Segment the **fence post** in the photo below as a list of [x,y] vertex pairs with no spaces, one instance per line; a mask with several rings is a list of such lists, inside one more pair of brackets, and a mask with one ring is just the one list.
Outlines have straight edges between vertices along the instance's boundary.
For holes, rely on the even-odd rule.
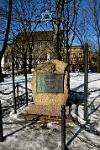
[[19,97],[19,85],[18,81],[16,86],[17,90],[17,97]]
[[87,112],[88,114],[87,104],[88,90],[88,45],[89,44],[85,43],[84,48],[84,119],[86,122],[87,118]]
[[66,141],[65,143],[66,137],[66,130],[65,117],[65,111],[66,113],[65,109],[65,105],[62,105],[61,108],[61,150],[66,150]]
[[16,103],[15,90],[15,74],[14,72],[15,60],[14,56],[15,57],[13,50],[12,51],[12,75],[13,87],[13,96],[14,108],[14,112],[16,115]]
[[28,106],[28,97],[27,84],[27,67],[26,54],[25,57],[25,87],[26,99],[26,106]]
[[0,101],[0,142],[2,142],[4,140],[3,135],[3,128],[2,115],[2,110],[1,103],[1,99]]

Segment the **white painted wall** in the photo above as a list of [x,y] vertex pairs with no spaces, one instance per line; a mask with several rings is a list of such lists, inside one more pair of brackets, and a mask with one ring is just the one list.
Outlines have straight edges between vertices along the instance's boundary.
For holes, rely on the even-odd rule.
[[47,61],[51,60],[50,59],[50,53],[47,53]]
[[4,67],[4,56],[1,61],[1,65],[3,69]]

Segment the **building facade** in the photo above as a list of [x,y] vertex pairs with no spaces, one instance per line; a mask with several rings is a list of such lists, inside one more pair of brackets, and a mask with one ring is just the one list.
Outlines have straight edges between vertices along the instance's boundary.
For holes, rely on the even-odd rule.
[[[40,62],[47,61],[54,58],[53,54],[54,50],[53,43],[53,32],[49,31],[38,31],[40,32],[26,33],[25,35],[25,33],[17,36],[16,40],[16,44],[14,44],[14,47],[12,44],[8,45],[8,47],[5,54],[4,59],[4,63],[9,69],[9,64],[11,67],[11,49],[13,46],[14,50],[18,56],[23,58],[24,60],[24,55],[27,51],[27,61],[28,65],[30,63],[32,64]],[[69,58],[70,70],[73,71],[78,71],[76,70],[83,71],[84,69],[84,49],[80,46],[72,46],[69,50]],[[62,60],[66,59],[66,48],[64,48],[63,43],[63,31],[60,36],[60,46],[61,50]],[[88,54],[88,66],[89,70],[92,62],[92,52],[90,48],[89,47]],[[17,61],[17,65],[20,63],[22,66],[21,60],[16,59]]]
[[[7,69],[10,64],[11,67],[11,49],[13,49],[16,56],[17,56],[16,59],[18,63],[16,63],[21,65],[19,66],[22,66],[25,55],[26,53],[27,62],[28,66],[31,62],[31,64],[41,63],[39,62],[47,61],[54,58],[54,46],[53,39],[54,33],[51,31],[36,31],[38,32],[33,32],[19,33],[12,44],[8,45],[5,55],[4,54],[5,68],[7,65]],[[59,41],[60,51],[63,52],[63,31],[60,32]],[[21,57],[22,59],[22,60],[20,59]]]
[[[83,50],[82,46],[72,46],[69,50],[69,60],[70,70],[74,72],[75,71],[84,71],[84,48]],[[92,52],[90,47],[89,46],[88,53],[88,69],[92,68],[91,67],[92,61]],[[67,55],[66,50],[65,48],[65,55]]]

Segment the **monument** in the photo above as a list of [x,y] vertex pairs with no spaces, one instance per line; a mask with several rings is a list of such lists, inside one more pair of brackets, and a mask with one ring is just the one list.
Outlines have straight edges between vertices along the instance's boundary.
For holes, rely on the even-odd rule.
[[67,82],[68,78],[67,68],[67,64],[61,61],[57,60],[52,60],[41,63],[37,66],[32,73],[32,91],[33,103],[32,103],[27,107],[27,111],[28,121],[30,117],[31,119],[37,116],[38,116],[38,119],[40,116],[47,117],[51,118],[55,117],[54,120],[58,117],[58,118],[61,117],[61,106],[66,104],[68,100],[68,86]]

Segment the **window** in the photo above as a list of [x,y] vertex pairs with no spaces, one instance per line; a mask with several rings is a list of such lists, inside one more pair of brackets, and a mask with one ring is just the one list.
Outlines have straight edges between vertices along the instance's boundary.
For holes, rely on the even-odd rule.
[[73,58],[76,58],[76,54],[74,52],[73,54]]
[[82,58],[82,53],[79,53],[79,58]]
[[76,53],[73,53],[72,58],[73,61],[76,61]]
[[83,61],[83,58],[82,53],[79,53],[78,61],[81,62]]

